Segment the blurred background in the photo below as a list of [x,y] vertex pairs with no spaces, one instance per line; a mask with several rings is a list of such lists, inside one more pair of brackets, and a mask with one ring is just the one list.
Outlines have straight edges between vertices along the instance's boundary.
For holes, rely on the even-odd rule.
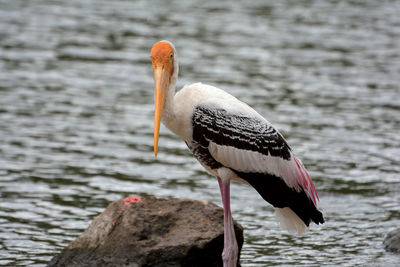
[[243,266],[290,265],[395,266],[399,256],[383,251],[382,240],[387,232],[400,226],[400,1],[347,0],[343,1],[110,1],[100,0],[42,1],[0,1],[0,265],[43,265],[84,230],[95,216],[105,209],[110,202],[131,195],[148,195],[210,200],[221,205],[217,180],[207,174],[192,156],[185,144],[164,127],[161,131],[158,159],[153,156],[153,81],[149,52],[155,42],[164,39],[172,41],[178,51],[181,69],[178,89],[186,84],[199,81],[220,87],[251,105],[279,129],[308,169],[317,187],[326,221],[322,226],[312,225],[309,234],[298,237],[279,229],[273,210],[252,188],[239,184],[232,184],[231,204],[234,218],[245,227],[245,243],[241,256]]

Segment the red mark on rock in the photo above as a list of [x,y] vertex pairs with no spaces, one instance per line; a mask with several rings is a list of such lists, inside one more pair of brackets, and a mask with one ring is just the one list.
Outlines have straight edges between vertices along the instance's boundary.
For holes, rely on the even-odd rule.
[[140,202],[142,200],[140,196],[131,196],[133,197],[128,197],[123,200],[125,205],[128,205],[133,202]]
[[159,210],[158,213],[160,216],[162,214],[162,210]]

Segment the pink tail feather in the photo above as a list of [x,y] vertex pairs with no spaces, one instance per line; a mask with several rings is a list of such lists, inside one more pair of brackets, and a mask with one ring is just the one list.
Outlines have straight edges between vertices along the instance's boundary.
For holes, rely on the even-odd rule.
[[316,205],[317,199],[319,202],[319,198],[316,190],[311,178],[309,174],[299,159],[297,159],[292,153],[292,156],[297,166],[299,174],[299,179],[298,181],[300,185],[306,192],[312,200],[315,206],[316,207],[317,207],[317,203]]

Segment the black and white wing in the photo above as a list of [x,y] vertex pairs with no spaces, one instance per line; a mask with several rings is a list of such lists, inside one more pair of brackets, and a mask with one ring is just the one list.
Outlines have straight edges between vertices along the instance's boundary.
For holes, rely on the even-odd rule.
[[203,164],[212,169],[223,167],[231,169],[237,176],[246,181],[256,189],[264,199],[277,208],[290,207],[304,222],[308,226],[310,221],[323,222],[322,214],[316,208],[317,194],[310,177],[301,162],[295,157],[286,141],[276,129],[267,121],[250,108],[248,114],[242,110],[237,112],[222,105],[196,105],[192,116],[193,138],[193,144],[189,145],[197,159]]

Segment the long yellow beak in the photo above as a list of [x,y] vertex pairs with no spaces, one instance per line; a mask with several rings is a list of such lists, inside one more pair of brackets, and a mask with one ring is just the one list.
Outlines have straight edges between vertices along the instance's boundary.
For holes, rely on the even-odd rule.
[[158,150],[158,144],[160,125],[161,118],[164,105],[169,84],[170,77],[169,71],[161,66],[158,66],[154,68],[155,95],[155,106],[154,129],[154,153],[157,158]]

